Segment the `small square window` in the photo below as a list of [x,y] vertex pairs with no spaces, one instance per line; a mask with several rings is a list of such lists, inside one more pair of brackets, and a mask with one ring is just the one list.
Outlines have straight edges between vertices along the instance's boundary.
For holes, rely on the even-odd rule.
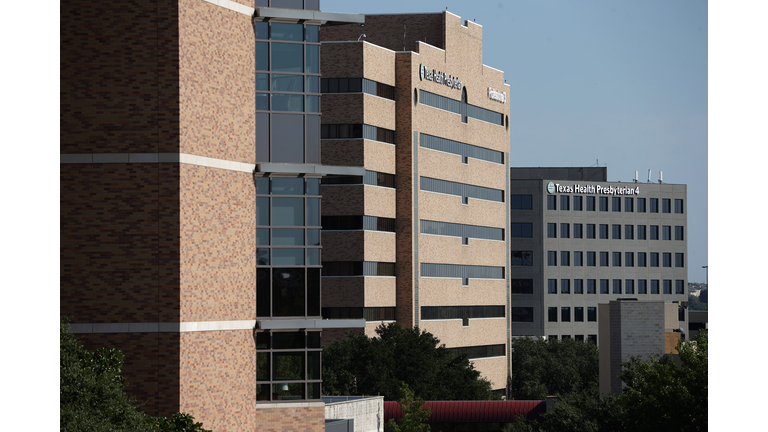
[[550,210],[557,210],[556,196],[554,195],[548,195],[547,198],[547,209]]
[[613,284],[613,294],[622,294],[622,283],[621,279],[613,279],[612,286]]
[[557,294],[557,280],[555,279],[548,279],[548,294]]
[[601,279],[600,282],[600,294],[608,294],[609,292],[609,280],[607,279]]
[[[583,322],[584,320],[584,308],[582,307],[574,307],[574,321],[577,322]],[[583,334],[581,337],[582,341],[583,339]]]
[[570,294],[570,280],[568,279],[561,279],[560,284],[561,282],[561,294]]
[[557,307],[548,307],[548,322],[557,322]]
[[561,201],[561,210],[569,210],[570,208],[569,201],[570,203],[570,196],[566,195],[562,195],[561,197],[560,195]]
[[560,224],[561,232],[561,238],[570,238],[570,224],[566,223],[562,223]]
[[570,322],[571,318],[570,317],[570,307],[561,307],[561,322]]
[[599,197],[599,210],[607,212],[608,210],[608,197]]
[[595,211],[595,197],[593,196],[587,196],[586,199],[586,203],[587,211]]
[[637,212],[645,213],[646,211],[646,198],[637,198]]
[[583,198],[582,196],[574,196],[573,199],[573,210],[576,211],[581,211],[583,210],[582,206]]
[[621,212],[621,198],[619,197],[612,197],[612,211],[615,212]]

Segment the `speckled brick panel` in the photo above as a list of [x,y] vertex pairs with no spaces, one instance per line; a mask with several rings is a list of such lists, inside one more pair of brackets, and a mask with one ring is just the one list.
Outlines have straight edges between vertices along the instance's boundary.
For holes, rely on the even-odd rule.
[[396,200],[396,190],[392,188],[388,188],[375,186],[365,185],[364,188],[365,196],[364,209],[365,215],[392,218],[396,218],[396,210],[395,206]]
[[495,390],[498,389],[505,389],[507,381],[507,366],[506,359],[501,357],[495,358],[484,358],[471,360],[476,369],[480,372],[482,377],[489,380],[491,383],[491,388]]
[[179,9],[177,1],[122,1],[118,3],[83,1],[67,1],[61,5],[60,76],[60,140],[61,153],[111,153],[178,152],[179,126]]
[[419,172],[420,176],[440,179],[501,190],[506,190],[506,165],[468,157],[467,164],[461,163],[462,156],[425,148],[420,148]]
[[180,369],[180,411],[190,413],[208,429],[216,431],[251,431],[260,430],[261,425],[257,423],[255,383],[256,377],[255,344],[252,330],[224,331],[190,332],[181,334]]
[[395,52],[391,50],[367,42],[363,45],[364,59],[364,73],[363,77],[374,81],[392,86],[396,86],[395,75]]
[[181,166],[180,232],[181,316],[182,321],[246,320],[255,318],[255,190],[252,174],[185,164]]
[[482,319],[469,319],[469,326],[463,326],[461,319],[447,320],[421,320],[421,329],[428,331],[440,339],[441,343],[445,344],[447,348],[456,347],[501,344],[505,343],[506,331],[506,318],[484,318]]
[[504,267],[506,263],[506,242],[471,238],[468,241],[469,245],[463,245],[460,237],[429,235],[420,235],[419,246],[420,262],[471,265]]
[[468,305],[506,305],[506,281],[494,279],[469,279],[469,286],[463,286],[460,278],[428,278],[420,278],[420,305],[425,306],[445,306]]
[[[169,416],[180,411],[180,369],[180,337],[178,333],[125,333],[121,334],[107,333],[105,334],[77,334],[76,337],[82,342],[86,349],[93,350],[100,348],[116,348],[121,350],[124,356],[122,375],[128,382],[126,389],[127,394],[141,404],[141,410],[150,415],[157,416]],[[198,418],[197,413],[186,411]]]
[[323,231],[323,261],[362,261],[385,262],[395,262],[396,258],[395,251],[395,234],[381,231],[359,231]]
[[256,430],[263,432],[282,432],[286,431],[305,432],[325,432],[325,411],[324,404],[316,407],[264,408],[257,409],[257,419]]
[[364,161],[366,169],[373,171],[394,174],[396,174],[395,162],[396,158],[396,146],[391,144],[368,140],[364,140],[364,146],[365,150]]
[[491,227],[504,228],[506,224],[506,203],[483,200],[470,197],[468,205],[461,204],[462,197],[458,196],[439,193],[420,191],[419,196],[419,219],[424,220],[430,220],[464,224],[487,226]]
[[364,112],[364,116],[363,123],[374,126],[391,130],[395,130],[396,126],[395,121],[395,102],[389,99],[384,98],[368,94],[363,94]]
[[60,184],[60,312],[71,317],[72,323],[113,322],[170,322],[179,320],[179,166],[172,164],[62,164],[60,168],[61,177]]
[[201,0],[179,0],[179,45],[180,150],[184,153],[248,163],[255,163],[255,84],[254,33],[250,17]]

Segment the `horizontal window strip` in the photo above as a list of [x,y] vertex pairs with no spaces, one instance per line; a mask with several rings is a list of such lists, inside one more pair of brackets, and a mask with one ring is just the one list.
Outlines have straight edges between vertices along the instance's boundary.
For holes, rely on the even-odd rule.
[[324,307],[322,310],[322,315],[323,319],[358,319],[362,318],[368,321],[395,321],[395,307]]
[[322,178],[321,184],[326,185],[359,185],[363,184],[384,187],[395,188],[395,175],[366,170],[364,176],[337,176],[329,175]]
[[[422,104],[426,105],[458,114],[461,114],[462,102],[422,90],[419,90],[419,99]],[[468,117],[498,125],[503,125],[503,114],[473,105],[466,104],[467,109],[466,114]]]
[[395,144],[395,131],[365,124],[321,124],[321,139],[368,139],[387,143],[391,144]]
[[470,157],[495,163],[503,164],[503,153],[501,152],[464,143],[434,136],[420,133],[420,146],[426,148],[454,154],[464,157]]
[[322,264],[322,276],[326,277],[339,276],[395,276],[395,263],[379,262],[342,261],[341,261],[324,261]]
[[366,170],[364,178],[364,184],[391,188],[395,188],[395,175],[391,174],[384,173]]
[[447,349],[457,356],[466,355],[466,359],[474,359],[505,356],[505,344],[499,344],[497,345],[491,345],[477,346],[463,347],[449,348]]
[[394,100],[394,87],[368,79],[362,78],[321,78],[321,93],[325,94],[342,93],[365,93],[384,98]]
[[504,267],[483,266],[450,264],[421,263],[421,277],[439,277],[448,278],[477,279],[481,278],[488,279],[504,279]]
[[490,305],[486,306],[421,306],[421,320],[467,319],[484,318],[501,318],[505,317],[505,305]]
[[365,230],[376,231],[395,232],[395,219],[389,218],[370,216],[321,216],[322,230]]
[[420,184],[421,190],[440,193],[486,200],[500,202],[504,202],[504,191],[496,189],[460,183],[426,177],[420,177]]
[[465,238],[472,238],[494,240],[504,240],[504,229],[498,228],[451,223],[426,220],[420,220],[420,229],[422,234],[427,234],[451,236]]

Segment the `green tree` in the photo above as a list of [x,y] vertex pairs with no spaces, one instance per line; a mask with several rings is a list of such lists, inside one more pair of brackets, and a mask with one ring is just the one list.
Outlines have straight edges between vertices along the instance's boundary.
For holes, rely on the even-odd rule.
[[708,289],[704,289],[700,291],[699,300],[702,303],[707,304],[708,302]]
[[464,355],[457,356],[443,346],[431,333],[414,328],[403,328],[397,322],[377,327],[377,337],[369,338],[361,333],[348,333],[344,340],[333,342],[323,350],[323,389],[327,395],[349,395],[353,394],[382,395],[387,400],[397,400],[403,397],[401,383],[406,382],[414,393],[425,400],[485,400],[494,398],[489,381],[481,377]]
[[66,318],[62,317],[60,321],[60,430],[64,432],[77,432],[81,431],[96,432],[102,431],[161,432],[212,432],[202,428],[202,423],[196,423],[190,414],[176,413],[170,418],[150,416],[138,410],[136,402],[128,397],[124,391],[127,381],[121,375],[124,356],[120,350],[100,348],[92,352],[85,349],[73,335],[69,329]]
[[689,293],[688,298],[689,306],[689,310],[698,311],[706,311],[707,309],[707,303],[701,301],[700,298],[695,296]]
[[597,391],[599,383],[599,364],[597,347],[593,344],[569,339],[561,340],[545,340],[537,338],[524,337],[512,340],[512,381],[510,386],[514,399],[523,400],[541,400],[552,395],[566,395],[574,392],[589,391]]
[[681,341],[677,347],[682,367],[678,367],[671,356],[665,356],[658,359],[651,357],[647,362],[634,358],[625,364],[620,376],[627,386],[620,398],[625,410],[627,431],[659,430],[694,431],[707,431],[708,417],[707,411],[708,397],[708,338],[706,332],[699,332],[693,341]]
[[415,396],[406,383],[400,382],[400,392],[404,396],[398,402],[403,413],[403,417],[396,422],[394,419],[390,419],[385,425],[385,432],[430,432],[431,428],[429,424],[424,423],[432,413],[429,407],[424,407],[424,400]]

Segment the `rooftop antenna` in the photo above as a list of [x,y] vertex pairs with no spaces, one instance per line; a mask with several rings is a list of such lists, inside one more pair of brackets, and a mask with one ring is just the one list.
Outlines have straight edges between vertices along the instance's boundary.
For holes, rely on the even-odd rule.
[[404,25],[404,29],[403,44],[403,51],[407,50],[406,49],[406,25]]
[[359,40],[360,42],[361,38],[366,38],[366,36],[364,33],[360,35],[358,39],[358,42]]
[[659,173],[659,179],[658,181],[660,184],[663,183],[663,174],[661,170]]
[[648,176],[647,183],[650,183],[651,175],[651,169],[649,169],[648,172]]
[[634,183],[638,183],[638,171],[636,170],[635,172]]

